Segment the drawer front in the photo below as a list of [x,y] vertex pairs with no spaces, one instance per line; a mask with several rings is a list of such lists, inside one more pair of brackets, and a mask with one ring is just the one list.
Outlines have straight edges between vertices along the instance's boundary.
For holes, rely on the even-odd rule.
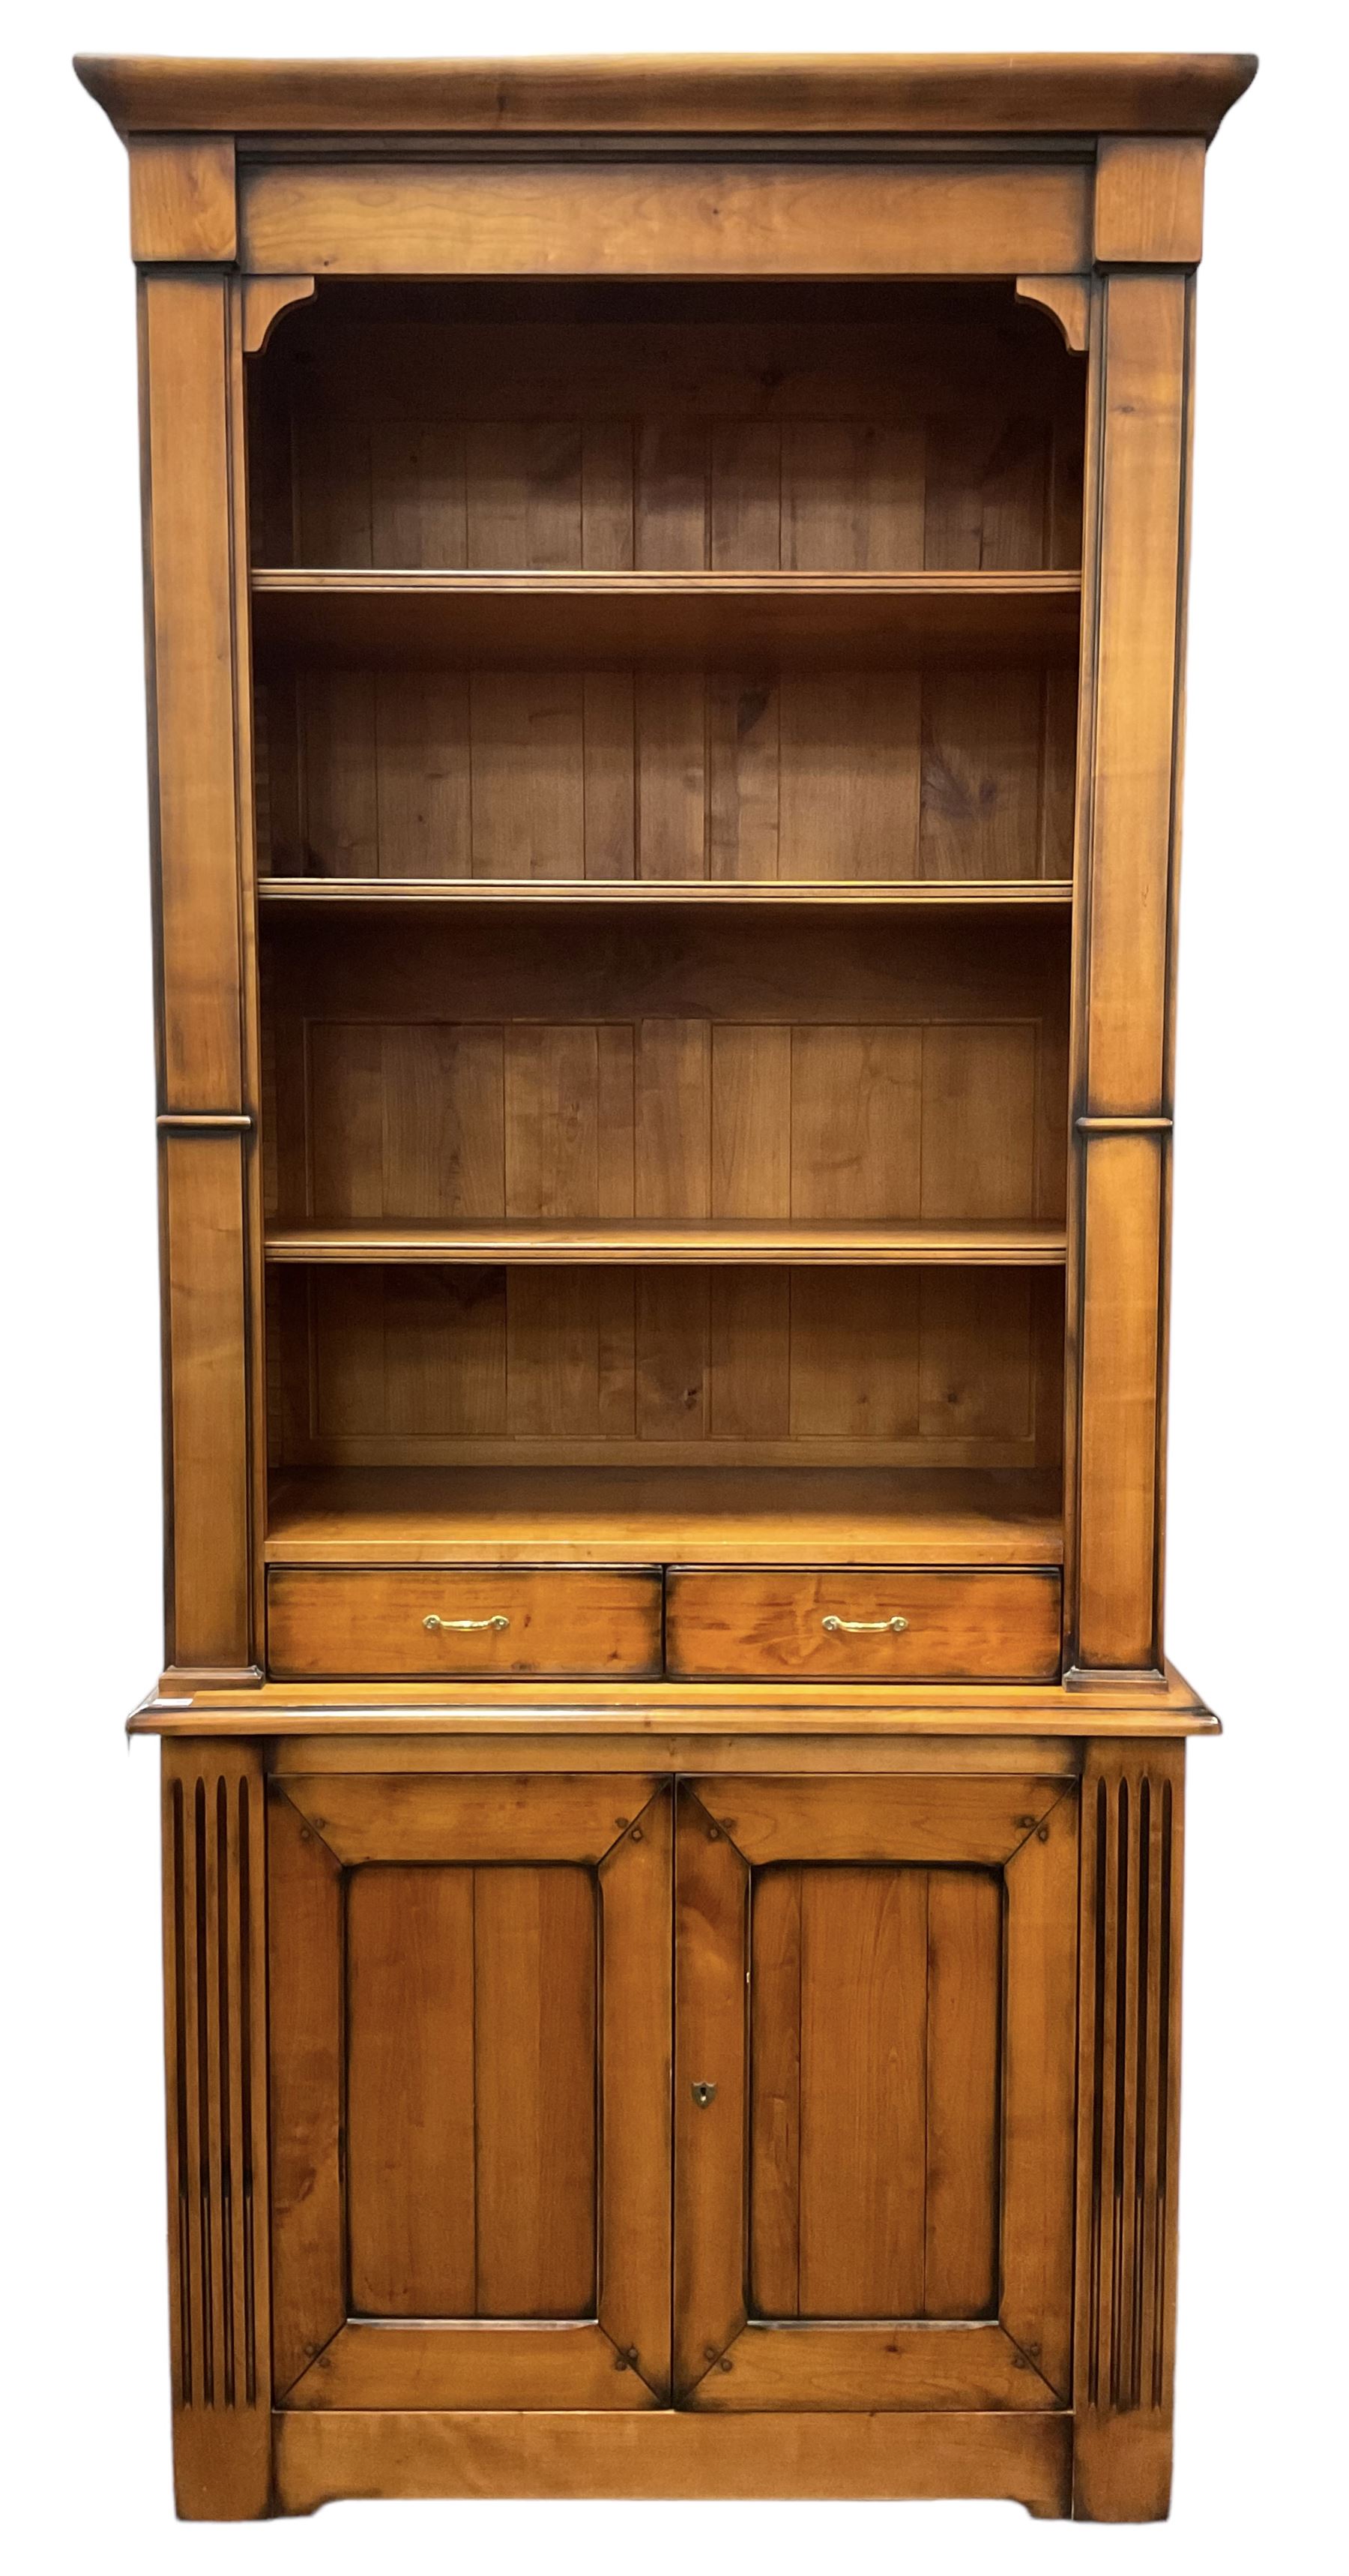
[[394,1678],[657,1675],[661,1668],[661,1580],[659,1568],[456,1568],[272,1568],[268,1580],[268,1669],[278,1679]]
[[1060,1663],[1060,1576],[1056,1570],[742,1569],[671,1568],[667,1578],[666,1639],[667,1671],[677,1677],[1045,1681],[1057,1677]]

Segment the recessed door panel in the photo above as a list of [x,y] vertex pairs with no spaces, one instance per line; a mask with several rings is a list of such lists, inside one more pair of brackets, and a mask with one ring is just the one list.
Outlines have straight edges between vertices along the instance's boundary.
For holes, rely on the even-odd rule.
[[581,2317],[595,2313],[595,2071],[596,1883],[593,1871],[556,1864],[542,1867],[366,1867],[351,1871],[347,1897],[348,2221],[352,2312],[377,2316]]
[[713,2409],[871,2408],[1052,2409],[1065,2400],[1071,2295],[1076,1936],[1077,1800],[1071,1779],[1004,1775],[986,1779],[713,1779],[682,1784],[677,1838],[676,2043],[676,2386],[684,2404]]
[[274,1790],[269,1814],[275,2373],[279,2402],[296,2407],[628,2408],[656,2404],[668,2387],[670,2248],[670,1787],[652,1778],[484,1779],[404,1775],[291,1776]]
[[753,1873],[751,1917],[750,2312],[803,2317],[974,2317],[995,2314],[1001,1887],[993,1871],[892,1866],[770,1868]]

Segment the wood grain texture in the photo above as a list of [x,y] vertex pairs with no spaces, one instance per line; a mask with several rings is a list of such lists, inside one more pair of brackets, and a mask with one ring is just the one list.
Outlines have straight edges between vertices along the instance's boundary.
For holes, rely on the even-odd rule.
[[267,1851],[269,1963],[273,2377],[278,2402],[340,2329],[347,2307],[341,2155],[345,2005],[342,1968],[343,1891],[340,1864],[319,1833],[275,1786],[269,1796]]
[[[274,1568],[268,1576],[269,1669],[280,1676],[556,1673],[656,1673],[661,1663],[661,1586],[656,1572],[566,1569],[411,1571]],[[426,1618],[472,1623],[467,1634],[451,1625],[427,1631]],[[493,1618],[509,1622],[502,1630],[490,1626]]]
[[612,2343],[596,2323],[442,2325],[431,2322],[369,2324],[352,2319],[286,2399],[287,2411],[335,2410],[342,2416],[368,2407],[428,2409],[454,2407],[637,2409],[655,2405],[652,2393],[635,2370],[617,2365]]
[[1085,172],[1075,167],[777,169],[711,161],[696,168],[616,165],[472,168],[386,165],[376,172],[347,166],[245,165],[240,190],[241,260],[248,270],[397,276],[676,275],[687,277],[902,275],[979,276],[1081,268],[1088,256],[1090,212]]
[[[1058,1584],[1052,1575],[886,1571],[739,1570],[672,1567],[667,1580],[666,1667],[673,1676],[758,1675],[805,1681],[818,1676],[906,1678],[1051,1678],[1058,1669],[1060,1650]],[[858,1635],[828,1630],[829,1618],[855,1623],[868,1632]],[[896,1615],[907,1622],[901,1634],[892,1632],[887,1623]]]
[[927,1872],[924,2313],[931,2316],[989,2313],[995,2308],[1000,2156],[998,2091],[1004,1933],[1002,1892],[994,1872],[940,1870]]
[[[740,1853],[691,1788],[681,1783],[677,1795],[675,1842],[674,2263],[673,2365],[675,2396],[686,2396],[722,2358],[745,2324],[744,2253],[748,2197],[743,2145],[746,2129],[749,1871]],[[694,2085],[714,2087],[713,2098],[701,2105],[694,2095]]]
[[815,1780],[747,1776],[704,1780],[695,1774],[692,1786],[755,1868],[783,1862],[954,1863],[996,1866],[1006,1863],[1064,1793],[1062,1779],[1019,1773],[993,1779],[950,1779],[939,1772],[928,1778],[836,1778],[826,1791]]
[[474,1886],[478,2312],[482,2315],[560,2317],[590,2313],[597,2297],[595,2214],[597,2187],[596,2085],[597,1893],[590,1870],[556,1866],[479,1869]]
[[274,1563],[480,1565],[485,1544],[497,1564],[654,1562],[666,1549],[674,1561],[774,1564],[911,1565],[1054,1566],[1064,1545],[1053,1472],[834,1468],[796,1465],[789,1483],[772,1469],[720,1469],[714,1485],[698,1470],[666,1467],[643,1474],[606,1468],[320,1470],[278,1478],[272,1490],[267,1553]]
[[479,2314],[476,2119],[475,1871],[459,1867],[397,1867],[364,1867],[351,1877],[346,1900],[346,2205],[350,2309],[357,2314],[415,2317]]
[[1242,53],[999,55],[636,56],[436,61],[249,61],[78,55],[76,74],[121,130],[241,126],[256,131],[529,133],[766,131],[978,134],[1163,131],[1209,135],[1255,76],[1256,58]]
[[[1000,1729],[996,1735],[915,1734],[854,1728],[846,1743],[821,1731],[821,1711],[808,1712],[806,1732],[747,1731],[727,1723],[695,1733],[677,1724],[660,1729],[661,1755],[672,1774],[742,1774],[747,1764],[772,1777],[838,1771],[845,1760],[850,1771],[881,1776],[941,1771],[944,1775],[1055,1772],[1066,1782],[1082,1774],[1085,1743]],[[443,1735],[414,1708],[401,1712],[402,1733],[378,1733],[370,1726],[336,1732],[318,1716],[311,1735],[294,1730],[312,1721],[292,1707],[292,1727],[267,1743],[270,1773],[281,1783],[291,1774],[515,1771],[514,1745],[532,1774],[567,1773],[581,1765],[598,1772],[629,1772],[651,1741],[638,1732],[596,1727],[591,1719],[518,1720],[510,1737],[484,1731],[481,1717],[462,1719],[454,1736]]]
[[664,1782],[610,1774],[585,1782],[366,1781],[383,1820],[358,1831],[343,1779],[291,1776],[273,1802],[271,1916],[273,1954],[278,2364],[286,2405],[308,2409],[382,2404],[641,2407],[655,2403],[668,2381],[669,2287],[670,1904],[669,1792]]
[[1071,1787],[1039,1821],[1006,1866],[1000,2317],[1017,2345],[1066,2403],[1071,2381],[1073,2262],[1074,1983],[1078,1948],[1073,1913],[1078,1877],[1078,1798]]
[[[403,601],[452,595],[459,627],[475,603],[523,597],[536,624],[551,596],[575,612],[583,592],[566,574],[586,568],[595,615],[640,599],[637,651],[657,609],[716,600],[704,634],[718,658],[754,603],[827,601],[841,574],[854,601],[935,606],[943,596],[1029,614],[1032,570],[1073,573],[1079,561],[1082,371],[1039,319],[1014,306],[1004,285],[962,285],[956,309],[933,284],[856,281],[822,288],[598,284],[565,290],[467,284],[329,293],[287,331],[268,361],[253,552],[268,616],[298,623],[302,599],[328,602],[328,629],[310,620],[314,645],[331,644],[331,615],[347,591]],[[361,581],[315,580],[320,567],[350,567]],[[611,691],[591,712],[609,728],[616,707]],[[420,578],[386,583],[396,567]]]
[[689,2401],[695,2408],[737,2413],[791,2407],[875,2410],[988,2409],[1055,2409],[1056,2396],[998,2325],[769,2325],[750,2323],[732,2348],[730,2371],[710,2370]]
[[668,2402],[671,2384],[673,1982],[673,1783],[662,1782],[600,1863],[601,1998],[599,2261],[599,2321],[617,2351],[660,2401]]
[[[1163,1660],[1160,1613],[1178,796],[1193,330],[1205,141],[1254,68],[1247,57],[81,66],[130,141],[142,336],[168,1393],[170,1670],[134,1725],[165,1734],[165,1913],[177,2487],[189,2517],[309,2509],[332,2494],[1014,2495],[1037,2513],[1145,2520],[1166,2510],[1173,2375],[1182,1744],[1217,1723]],[[273,1678],[260,1671],[262,1583],[271,1584]]]
[[137,262],[233,262],[237,244],[234,138],[228,134],[184,136],[164,133],[139,137],[129,145],[132,255]]
[[1077,2191],[1078,2316],[1074,2366],[1076,2515],[1091,2521],[1164,2519],[1169,2502],[1176,2285],[1183,1797],[1184,1747],[1153,1747],[1141,1758],[1104,1742],[1089,1749],[1082,1790],[1083,1822]]
[[[1078,972],[1085,980],[1077,1104],[1088,1117],[1169,1115],[1171,982],[1179,760],[1178,642],[1182,599],[1190,381],[1189,286],[1180,275],[1141,272],[1108,277],[1103,290],[1096,549],[1099,560],[1091,658],[1092,804],[1083,862],[1090,893]],[[1080,1314],[1081,1377],[1071,1407],[1079,1423],[1077,1530],[1076,1662],[1084,1668],[1155,1668],[1159,1662],[1160,1447],[1166,1220],[1165,1135],[1100,1132],[1084,1137],[1080,1251],[1075,1267]]]
[[[1058,1781],[695,1778],[685,1791],[690,1883],[714,1869],[725,1895],[698,1915],[698,1962],[687,2005],[717,2099],[685,2116],[690,2183],[718,2217],[697,2284],[709,2330],[688,2402],[713,2409],[974,2406],[1053,2408],[1064,2403],[1072,2309],[1077,1804]],[[753,1855],[748,1962],[733,1854]],[[724,2323],[747,2276],[750,2323],[727,2339]],[[677,2067],[685,2064],[685,1988],[676,1980]],[[703,2035],[699,2012],[720,1991],[722,2018]],[[747,1963],[750,2027],[738,2017]],[[732,2117],[715,2118],[728,2077]]]
[[[278,1229],[268,1237],[267,1258],[272,1264],[363,1264],[556,1263],[564,1256],[574,1263],[782,1261],[794,1251],[801,1260],[855,1265],[861,1260],[905,1263],[1061,1267],[1065,1247],[1062,1227],[1029,1219],[1008,1225],[978,1217],[962,1223],[841,1217],[831,1222],[731,1220],[720,1224],[682,1217],[671,1223],[605,1220],[592,1224],[524,1219],[494,1227],[373,1225]],[[691,1113],[681,1116],[668,1099],[657,1145],[668,1165],[675,1130],[698,1149],[697,1124]],[[692,1169],[681,1175],[675,1198],[704,1197],[701,1154]],[[853,1152],[854,1174],[863,1157]]]
[[164,1980],[175,2494],[180,2514],[189,2519],[249,2520],[266,2511],[270,2487],[270,2273],[268,2221],[267,2044],[264,1781],[257,1749],[189,1742],[165,1747],[162,1755]]
[[1111,1136],[1089,1140],[1085,1177],[1081,1362],[1083,1384],[1078,1527],[1081,1556],[1077,1618],[1077,1661],[1083,1668],[1156,1668],[1160,1655],[1158,1577],[1160,1447],[1163,1399],[1160,1275],[1165,1214],[1164,1139],[1151,1136]]
[[346,1867],[376,1864],[427,1864],[453,1859],[461,1864],[496,1865],[567,1862],[596,1866],[656,1786],[642,1776],[593,1778],[582,1775],[550,1782],[546,1799],[537,1795],[532,1780],[520,1775],[493,1780],[309,1775],[290,1779],[286,1792],[294,1806]]
[[[799,2313],[805,2317],[911,2316],[923,2313],[925,2153],[913,2107],[925,2095],[927,1891],[926,1872],[843,1868],[835,1872],[804,1871],[802,1880],[801,2119],[799,2268]],[[736,2356],[737,2399],[762,2349],[756,2337],[750,2352]],[[789,2377],[796,2392],[802,2389],[804,2356],[793,2339]]]
[[306,886],[355,878],[482,885],[558,880],[617,888],[638,884],[867,883],[1008,884],[1063,877],[1070,867],[1074,678],[1058,664],[941,663],[839,674],[811,670],[484,670],[431,674],[394,667],[352,671],[309,660],[265,689],[267,867]]
[[277,2496],[282,2511],[304,2514],[339,2496],[618,2498],[706,2500],[1004,2497],[1045,2518],[1067,2515],[1071,2491],[1071,2420],[1067,2415],[992,2413],[849,2414],[779,2410],[744,2417],[673,2410],[642,2414],[359,2411],[285,2414],[276,2420]]
[[361,1868],[352,1877],[347,1908],[348,2059],[347,2215],[353,2312],[376,2316],[582,2317],[594,2309],[596,2169],[595,2117],[596,1892],[590,1872],[566,1867],[423,1866]]
[[[710,1463],[727,1469],[844,1467],[1023,1470],[1056,1467],[1062,1402],[1062,1293],[1052,1265],[1023,1259],[842,1262],[667,1263],[639,1268],[601,1262],[287,1265],[271,1307],[275,1467],[454,1467],[639,1469]],[[934,1229],[921,1240],[950,1254],[964,1236]],[[672,1491],[662,1547],[676,1542],[679,1495]],[[1049,1230],[1028,1229],[1023,1239],[1040,1246]],[[989,1238],[971,1230],[970,1244],[986,1252]]]
[[1201,256],[1205,148],[1197,137],[1153,137],[1103,138],[1098,150],[1093,226],[1095,259],[1098,265],[1117,263],[1194,265]]
[[141,287],[143,433],[150,511],[146,534],[147,623],[153,680],[154,824],[162,962],[162,1105],[167,1108],[236,1110],[241,1106],[240,951],[235,759],[234,618],[230,540],[231,464],[228,441],[229,378],[234,359],[227,338],[227,294],[223,281],[202,276],[151,275]]
[[1071,882],[1063,878],[986,880],[728,880],[724,882],[548,879],[324,878],[273,876],[259,881],[259,903],[269,912],[281,906],[380,912],[411,905],[453,909],[482,904],[529,904],[582,909],[617,907],[808,908],[843,905],[982,910],[1061,909],[1071,904]]
[[[717,1739],[728,1725],[745,1728],[748,1739],[845,1738],[883,1717],[904,1750],[926,1739],[954,1743],[960,1756],[995,1723],[1013,1746],[1043,1746],[1047,1727],[1062,1738],[1068,1764],[1083,1741],[1106,1733],[1122,1741],[1153,1742],[1221,1734],[1221,1722],[1173,1669],[1141,1686],[1135,1674],[1113,1677],[1110,1687],[1085,1700],[1075,1684],[953,1684],[916,1690],[899,1702],[879,1684],[824,1683],[784,1701],[780,1683],[480,1683],[454,1689],[428,1684],[269,1684],[215,1687],[203,1679],[190,1695],[149,1695],[128,1721],[128,1734],[183,1737],[209,1730],[223,1738],[321,1738],[355,1718],[376,1746],[413,1722],[428,1744],[445,1749],[463,1734],[505,1744],[521,1740],[521,1719],[531,1728],[577,1727],[577,1747],[595,1732],[605,1744],[622,1740],[643,1723],[685,1747],[695,1769],[694,1745],[706,1733]],[[523,1738],[542,1751],[538,1734]]]
[[[258,570],[251,581],[254,631],[269,666],[300,658],[371,668],[464,668],[476,663],[719,662],[735,671],[748,662],[817,665],[830,661],[885,669],[905,660],[1071,663],[1078,629],[1080,578],[1072,571],[774,572],[633,571],[576,573],[547,567],[526,572]],[[670,793],[669,748],[656,722],[643,729],[657,793]],[[673,715],[678,703],[671,693],[661,712]]]
[[249,1446],[243,1169],[239,1137],[227,1132],[165,1136],[160,1145],[164,1273],[169,1482],[168,1657],[174,1669],[248,1668],[251,1663]]
[[242,288],[243,347],[246,356],[257,355],[265,346],[271,331],[283,314],[314,295],[317,281],[311,277],[246,278]]
[[1086,861],[1091,885],[1087,1111],[1091,1114],[1153,1112],[1168,1105],[1161,1097],[1168,995],[1166,964],[1178,748],[1177,640],[1188,405],[1187,282],[1177,275],[1111,276],[1104,288],[1102,449],[1099,493],[1093,821]]
[[1083,274],[1065,276],[1020,277],[1016,282],[1017,300],[1039,305],[1053,315],[1063,335],[1066,348],[1083,353],[1088,345],[1090,322],[1090,278]]

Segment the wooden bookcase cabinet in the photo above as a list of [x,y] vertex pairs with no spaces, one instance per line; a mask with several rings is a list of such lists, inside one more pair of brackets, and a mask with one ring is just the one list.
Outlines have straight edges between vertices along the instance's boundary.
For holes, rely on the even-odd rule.
[[181,2512],[237,2519],[353,2495],[987,2495],[1105,2520],[1164,2513],[1171,2466],[1183,1742],[1216,1723],[1164,1658],[1159,1615],[1177,792],[1193,304],[1205,144],[1254,69],[1247,57],[343,66],[82,61],[79,73],[128,140],[142,335],[168,1419],[168,1667],[133,1725],[162,1737],[175,2462]]

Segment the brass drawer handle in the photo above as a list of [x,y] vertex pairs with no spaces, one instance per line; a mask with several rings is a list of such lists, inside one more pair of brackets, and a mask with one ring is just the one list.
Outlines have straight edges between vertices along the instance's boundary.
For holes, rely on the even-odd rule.
[[877,1620],[846,1620],[832,1613],[822,1617],[822,1628],[830,1634],[901,1633],[908,1628],[909,1623],[904,1617],[898,1616]]
[[430,1632],[444,1631],[465,1632],[488,1630],[502,1632],[510,1627],[510,1619],[506,1614],[496,1613],[482,1619],[447,1619],[434,1614],[428,1614],[423,1621],[424,1628]]

